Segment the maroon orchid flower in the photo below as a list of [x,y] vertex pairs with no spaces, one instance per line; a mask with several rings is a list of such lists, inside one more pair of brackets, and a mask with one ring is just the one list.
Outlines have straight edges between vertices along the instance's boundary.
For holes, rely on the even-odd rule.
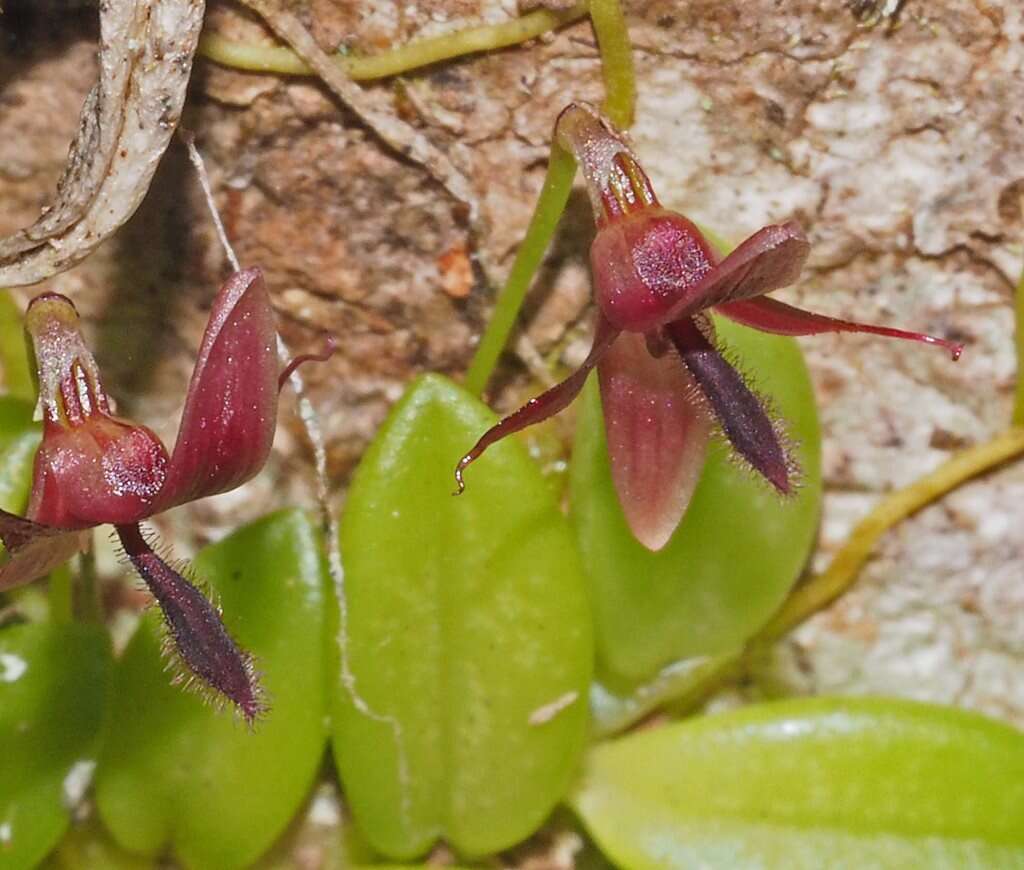
[[761,331],[790,336],[838,332],[861,332],[942,345],[957,359],[963,346],[923,334],[845,321],[801,310],[764,295],[797,281],[810,247],[800,227],[793,221],[760,229],[722,260],[691,221],[661,207],[632,150],[609,122],[585,104],[570,104],[560,115],[555,128],[556,140],[581,163],[598,228],[591,250],[591,264],[599,313],[592,350],[578,371],[489,429],[455,468],[459,492],[463,489],[462,472],[494,442],[563,410],[581,390],[591,369],[598,369],[613,480],[628,523],[636,539],[653,551],[664,546],[681,520],[700,475],[708,439],[716,424],[737,455],[784,496],[795,491],[799,475],[782,429],[718,343],[708,309]]
[[85,546],[83,531],[102,524],[113,524],[129,560],[152,592],[166,619],[170,641],[191,673],[220,696],[232,702],[250,723],[265,710],[251,657],[237,646],[223,625],[217,608],[170,564],[155,553],[139,528],[139,522],[174,506],[236,488],[261,470],[270,452],[275,429],[279,387],[295,365],[311,357],[298,357],[279,377],[273,309],[260,270],[250,269],[233,274],[219,290],[201,345],[173,450],[169,454],[152,430],[114,415],[93,357],[81,337],[78,313],[69,298],[49,292],[30,302],[25,323],[37,366],[39,397],[36,413],[43,423],[43,437],[35,459],[33,483],[26,519],[0,510],[0,536],[10,556],[0,568],[0,590],[30,582],[64,562]]

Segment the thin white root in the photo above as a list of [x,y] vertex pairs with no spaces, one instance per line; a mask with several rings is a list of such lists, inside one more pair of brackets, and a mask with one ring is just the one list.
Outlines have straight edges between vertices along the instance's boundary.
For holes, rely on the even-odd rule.
[[228,237],[218,209],[214,200],[209,179],[202,156],[195,144],[194,133],[180,126],[179,133],[186,146],[191,161],[196,171],[217,235],[234,272],[241,271],[240,263]]

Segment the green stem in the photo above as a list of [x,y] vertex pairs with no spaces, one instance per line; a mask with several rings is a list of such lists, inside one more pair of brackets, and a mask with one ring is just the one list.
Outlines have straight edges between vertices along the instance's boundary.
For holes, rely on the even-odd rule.
[[1022,272],[1015,291],[1015,343],[1017,368],[1017,375],[1015,397],[1011,422],[1015,425],[1024,425],[1024,272]]
[[[518,44],[537,37],[581,18],[587,13],[587,2],[580,2],[565,10],[539,9],[507,22],[463,29],[449,34],[413,41],[377,55],[367,56],[337,56],[336,62],[353,80],[370,80],[392,76],[469,54],[495,50]],[[313,71],[296,53],[287,47],[240,43],[228,39],[214,32],[205,32],[200,40],[199,51],[202,55],[222,65],[242,70],[289,75],[312,75]]]
[[[484,391],[518,318],[523,301],[546,251],[568,199],[575,173],[575,160],[553,141],[551,156],[545,181],[526,234],[505,284],[499,293],[494,310],[482,336],[466,377],[465,386],[471,393],[478,394]],[[631,125],[635,110],[636,87],[630,40],[619,0],[591,0],[590,12],[601,55],[606,91],[604,109],[614,124],[624,127]]]
[[518,250],[509,275],[496,300],[495,306],[470,365],[465,382],[466,389],[475,395],[483,392],[514,327],[527,291],[547,249],[568,200],[576,170],[575,159],[553,141],[546,177],[526,234]]
[[91,546],[79,556],[79,571],[80,597],[79,610],[81,621],[93,623],[103,623],[103,611],[97,574],[94,550]]
[[606,92],[604,110],[616,127],[625,128],[632,125],[635,113],[636,89],[632,51],[628,30],[619,0],[590,0],[590,14],[593,28],[597,37],[602,63],[602,71]]
[[52,571],[49,576],[48,583],[48,597],[50,616],[51,621],[55,624],[66,624],[73,621],[73,600],[71,571],[66,563]]

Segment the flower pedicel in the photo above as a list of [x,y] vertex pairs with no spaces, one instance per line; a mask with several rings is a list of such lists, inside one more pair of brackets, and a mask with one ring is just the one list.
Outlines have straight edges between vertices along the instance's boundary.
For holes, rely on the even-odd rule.
[[653,551],[664,546],[681,520],[700,475],[707,443],[716,423],[737,455],[784,496],[793,492],[799,476],[783,432],[717,341],[708,309],[761,331],[790,336],[838,332],[862,332],[941,345],[957,360],[962,345],[928,335],[840,320],[795,308],[764,295],[797,281],[810,247],[800,227],[793,222],[761,228],[722,260],[691,221],[661,207],[633,152],[609,122],[587,105],[573,102],[558,116],[555,138],[581,164],[598,229],[590,253],[598,317],[592,349],[579,370],[489,429],[455,467],[459,493],[463,488],[462,472],[494,442],[563,410],[581,390],[591,369],[597,366],[613,479],[626,519],[636,539]]
[[70,299],[50,292],[34,298],[24,318],[38,372],[39,396],[36,414],[43,422],[42,441],[35,458],[32,490],[26,519],[0,510],[0,536],[10,557],[0,568],[0,591],[35,580],[64,562],[86,545],[82,531],[103,524],[114,525],[127,557],[146,583],[163,612],[174,647],[195,678],[234,704],[250,724],[265,710],[251,657],[239,648],[224,627],[218,611],[197,588],[152,550],[139,528],[139,522],[172,507],[236,488],[259,472],[270,453],[275,430],[279,387],[294,367],[312,356],[298,357],[279,375],[273,311],[261,272],[256,268],[232,274],[217,293],[191,380],[175,446],[170,455],[152,430],[113,415],[95,362],[80,333],[78,313]]

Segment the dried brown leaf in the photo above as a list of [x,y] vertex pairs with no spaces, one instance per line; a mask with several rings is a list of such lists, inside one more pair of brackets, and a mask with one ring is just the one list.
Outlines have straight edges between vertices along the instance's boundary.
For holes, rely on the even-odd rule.
[[0,285],[15,286],[35,283],[77,264],[132,215],[148,189],[152,176],[180,117],[204,13],[205,0],[124,0],[100,4],[100,74],[98,82],[84,102],[78,132],[58,187],[56,200],[33,225],[0,241]]

